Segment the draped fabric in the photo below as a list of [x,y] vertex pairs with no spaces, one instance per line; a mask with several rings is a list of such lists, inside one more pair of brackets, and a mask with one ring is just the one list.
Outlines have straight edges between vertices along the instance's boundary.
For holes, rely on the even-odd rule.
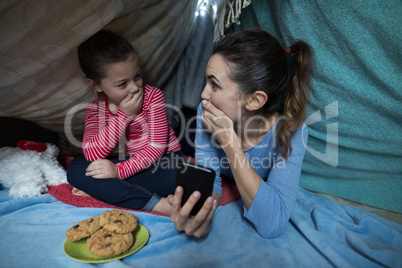
[[[76,50],[78,45],[92,35],[103,28],[116,32],[124,36],[133,44],[141,58],[145,83],[159,87],[167,80],[192,36],[196,26],[195,11],[197,7],[197,1],[177,0],[151,0],[147,1],[137,0],[105,0],[83,1],[79,0],[63,1],[41,0],[28,0],[24,1],[1,1],[0,9],[0,117],[13,117],[31,121],[59,133],[64,133],[64,123],[69,110],[73,116],[69,120],[73,133],[83,133],[83,106],[75,106],[79,104],[85,104],[96,98],[90,92],[80,71]],[[74,106],[76,110],[70,111]]]
[[269,1],[255,0],[242,13],[240,19],[242,27],[246,28],[258,25],[278,38],[285,48],[300,38],[309,43],[315,50],[315,66],[312,79],[312,91],[306,123],[309,129],[309,136],[306,155],[302,166],[301,186],[311,190],[336,196],[368,205],[402,213],[402,141],[401,137],[402,127],[402,91],[400,86],[402,54],[400,53],[402,40],[402,2],[397,0],[346,1],[292,1]]
[[[212,50],[214,38],[223,36],[225,28],[238,21],[242,8],[250,4],[251,0],[190,0],[98,0],[80,1],[27,0],[23,1],[1,1],[0,9],[0,117],[10,117],[28,120],[59,133],[63,144],[68,148],[72,144],[78,146],[84,127],[84,110],[86,105],[97,97],[89,90],[81,74],[77,58],[77,48],[79,44],[101,29],[111,30],[127,38],[134,46],[142,62],[144,81],[148,84],[161,88],[165,95],[167,103],[179,109],[185,106],[196,110],[205,81],[205,67]],[[178,125],[171,108],[168,112],[174,126]]]

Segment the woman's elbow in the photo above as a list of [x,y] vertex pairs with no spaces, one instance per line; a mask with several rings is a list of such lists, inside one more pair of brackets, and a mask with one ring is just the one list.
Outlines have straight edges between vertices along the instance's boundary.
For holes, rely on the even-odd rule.
[[[261,237],[269,239],[275,238],[281,235],[284,231],[284,230],[289,223],[289,220],[290,216],[288,211],[283,211],[280,213],[275,218],[271,215],[265,215],[265,217],[261,215],[262,217],[258,220],[255,222],[253,222],[254,227],[257,232]],[[267,220],[270,219],[272,220]]]
[[285,224],[281,224],[283,225],[271,227],[263,226],[260,227],[254,226],[258,234],[262,237],[268,239],[272,239],[278,237],[282,234],[284,230],[286,225]]

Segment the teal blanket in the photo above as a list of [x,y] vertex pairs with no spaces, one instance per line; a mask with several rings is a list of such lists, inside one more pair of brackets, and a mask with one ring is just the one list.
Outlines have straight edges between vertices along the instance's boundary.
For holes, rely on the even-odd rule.
[[236,30],[259,25],[282,41],[284,48],[300,38],[311,44],[315,51],[315,66],[312,83],[313,89],[306,123],[309,129],[309,139],[301,177],[301,186],[308,189],[329,194],[373,206],[402,213],[402,88],[400,81],[402,74],[402,2],[398,0],[355,0],[287,1],[279,0],[273,1],[253,0],[251,5],[242,11],[241,24]]
[[150,236],[146,245],[137,252],[122,259],[104,263],[94,264],[79,262],[68,257],[63,251],[66,230],[80,221],[102,213],[109,208],[81,208],[63,203],[49,194],[29,198],[13,199],[8,196],[8,189],[0,190],[0,267],[38,267],[42,268],[67,267],[188,267],[351,267],[402,267],[402,225],[381,218],[375,215],[353,207],[340,205],[324,197],[300,189],[290,220],[281,236],[274,239],[265,239],[259,236],[250,223],[242,216],[243,204],[240,200],[218,207],[213,219],[213,223],[209,235],[201,239],[191,238],[178,231],[168,217],[133,211],[129,211],[137,216],[140,222],[149,232]]

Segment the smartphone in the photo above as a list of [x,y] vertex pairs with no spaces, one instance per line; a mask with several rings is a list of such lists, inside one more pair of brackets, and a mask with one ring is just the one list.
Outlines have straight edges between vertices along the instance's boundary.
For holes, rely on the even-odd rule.
[[198,165],[183,161],[178,163],[178,167],[176,175],[176,185],[183,187],[183,195],[181,205],[183,206],[187,200],[192,194],[195,191],[199,191],[201,194],[200,198],[193,208],[190,214],[195,216],[201,208],[208,197],[212,195],[213,187],[215,176],[215,171],[212,169]]

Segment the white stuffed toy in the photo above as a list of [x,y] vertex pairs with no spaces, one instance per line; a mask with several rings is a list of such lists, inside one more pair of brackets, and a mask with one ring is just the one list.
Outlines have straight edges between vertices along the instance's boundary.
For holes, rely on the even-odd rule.
[[17,147],[4,147],[0,148],[0,182],[4,187],[9,188],[9,196],[16,198],[38,196],[48,191],[48,186],[55,186],[63,183],[67,183],[66,172],[56,159],[59,151],[57,147],[49,143],[44,143],[28,141],[19,141]]

